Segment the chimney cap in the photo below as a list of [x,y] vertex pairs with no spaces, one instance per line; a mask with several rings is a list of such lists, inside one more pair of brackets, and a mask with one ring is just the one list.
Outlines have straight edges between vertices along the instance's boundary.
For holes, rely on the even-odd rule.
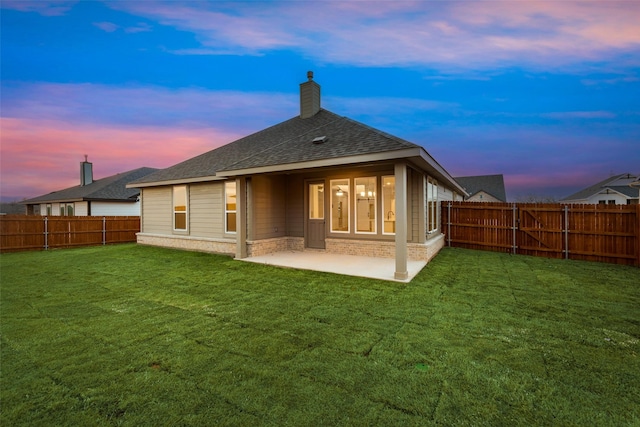
[[313,79],[313,71],[308,71],[307,73],[307,77],[309,81],[312,81]]

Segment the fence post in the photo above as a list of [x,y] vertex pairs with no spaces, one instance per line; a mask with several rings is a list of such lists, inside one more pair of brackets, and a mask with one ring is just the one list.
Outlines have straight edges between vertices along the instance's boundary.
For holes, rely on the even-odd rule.
[[516,220],[517,216],[516,213],[517,209],[517,205],[514,203],[512,206],[512,253],[515,254],[517,253],[517,247],[516,243],[517,225]]
[[44,219],[44,249],[47,250],[48,250],[48,216],[45,216]]
[[106,243],[106,217],[103,216],[102,223],[102,244],[105,245]]
[[568,212],[568,205],[564,205],[564,235],[565,251],[564,249],[565,255],[565,259],[569,259],[569,249],[568,244],[569,240],[568,239],[569,228],[568,217],[569,219]]
[[451,202],[449,201],[447,205],[448,209],[447,228],[447,233],[448,247],[451,247],[451,231],[450,233],[451,227]]

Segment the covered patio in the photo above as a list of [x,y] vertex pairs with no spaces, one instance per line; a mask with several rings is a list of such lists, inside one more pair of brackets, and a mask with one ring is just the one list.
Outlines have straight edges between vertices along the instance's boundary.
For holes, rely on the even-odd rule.
[[278,252],[265,255],[238,259],[244,261],[283,267],[325,272],[383,280],[408,283],[418,274],[427,263],[426,261],[407,261],[408,278],[402,279],[395,279],[396,261],[392,258],[377,258],[365,256],[360,256],[333,254],[320,251],[307,250],[303,251],[292,251]]

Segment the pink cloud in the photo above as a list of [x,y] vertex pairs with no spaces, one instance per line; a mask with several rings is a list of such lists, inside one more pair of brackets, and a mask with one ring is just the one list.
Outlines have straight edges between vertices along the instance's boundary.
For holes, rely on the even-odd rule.
[[33,197],[79,184],[79,163],[86,153],[94,165],[94,175],[96,179],[145,166],[149,167],[164,168],[215,148],[236,139],[242,135],[209,128],[118,127],[114,126],[83,124],[77,125],[62,121],[21,118],[1,118],[2,135],[0,139],[2,147],[1,170],[3,196],[22,197]]
[[566,65],[585,60],[607,60],[618,51],[640,48],[640,2],[593,2],[497,1],[493,2],[375,2],[320,2],[232,3],[208,3],[123,2],[110,5],[133,14],[141,15],[196,34],[203,47],[175,51],[182,54],[218,54],[222,53],[255,54],[284,47],[296,49],[317,60],[362,65],[438,65],[455,69],[484,68],[522,63],[535,66]]

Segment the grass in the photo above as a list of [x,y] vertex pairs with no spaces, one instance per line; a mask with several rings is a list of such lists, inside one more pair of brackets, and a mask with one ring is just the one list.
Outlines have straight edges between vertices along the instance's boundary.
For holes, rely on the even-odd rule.
[[286,426],[349,425],[640,425],[640,269],[628,267],[445,248],[409,285],[239,262],[227,257],[126,244],[59,251],[6,254],[0,255],[1,363],[1,425],[165,426],[170,425]]

